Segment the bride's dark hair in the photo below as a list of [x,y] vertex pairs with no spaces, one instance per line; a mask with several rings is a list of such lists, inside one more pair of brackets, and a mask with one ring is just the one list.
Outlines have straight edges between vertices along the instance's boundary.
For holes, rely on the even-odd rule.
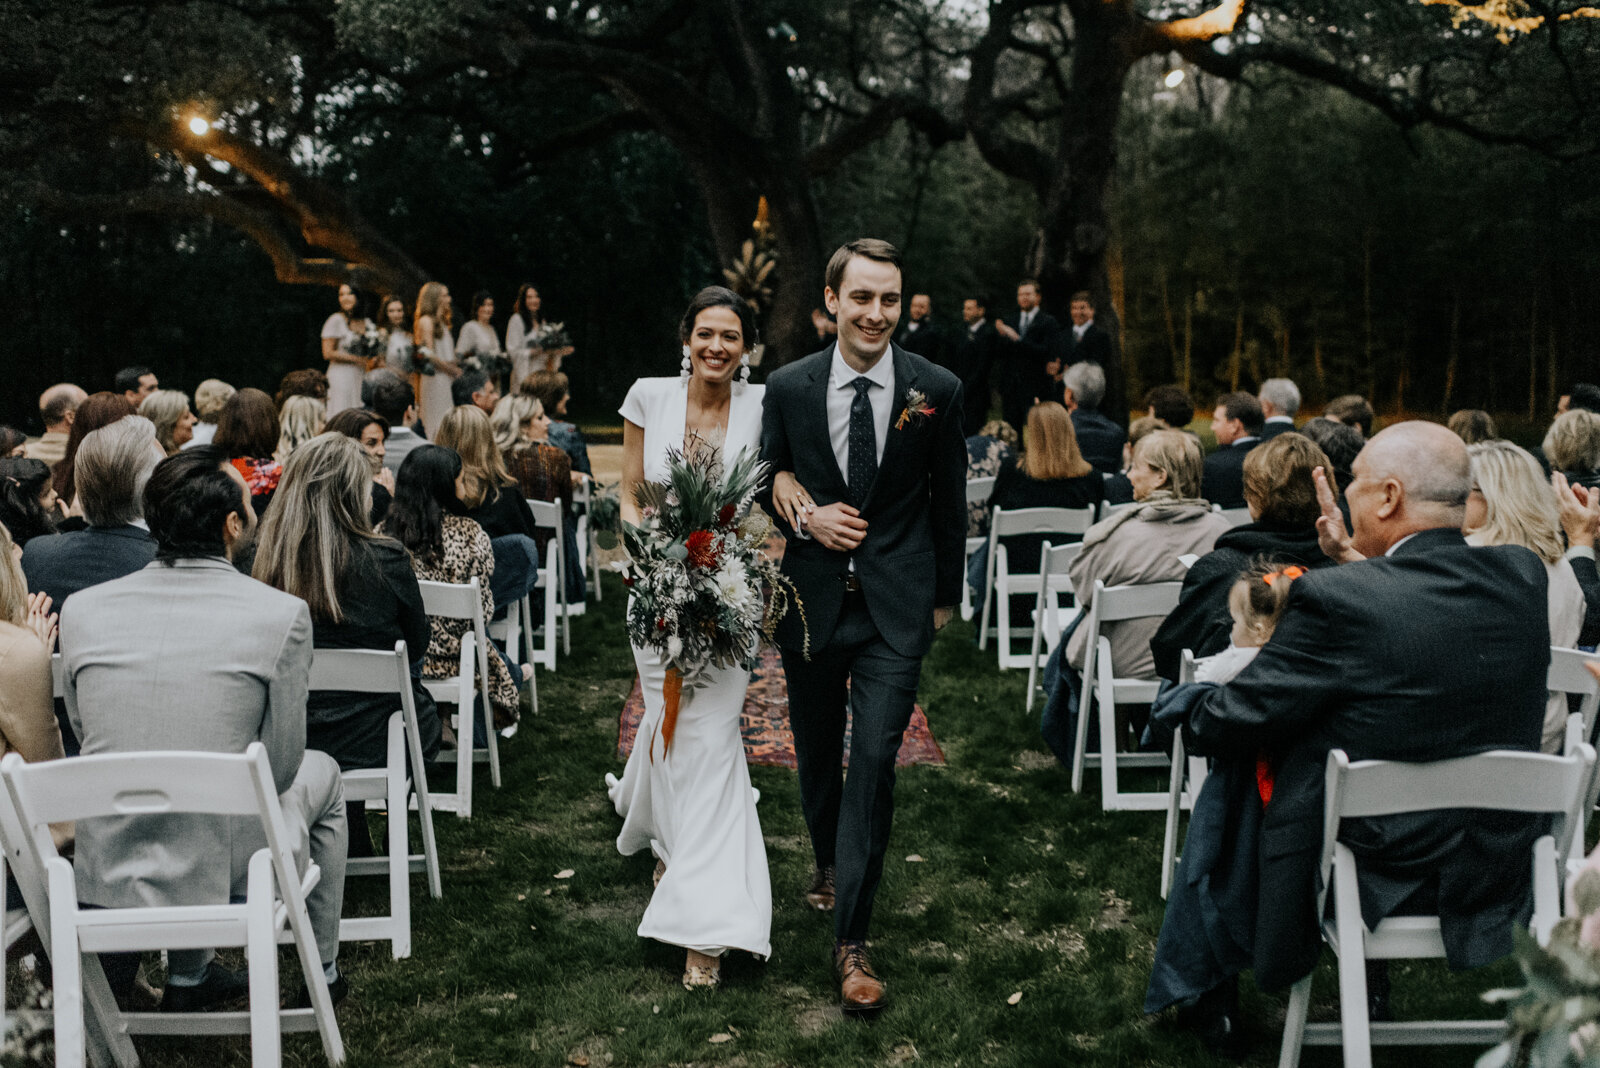
[[722,307],[731,309],[739,317],[746,351],[752,349],[759,340],[753,309],[745,299],[730,289],[720,286],[710,286],[701,290],[690,303],[680,324],[680,341],[687,344],[698,315],[709,308]]

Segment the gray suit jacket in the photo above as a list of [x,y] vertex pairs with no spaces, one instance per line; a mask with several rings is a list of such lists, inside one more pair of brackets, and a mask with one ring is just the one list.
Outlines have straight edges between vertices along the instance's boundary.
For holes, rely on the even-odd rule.
[[427,439],[413,432],[408,428],[396,427],[391,429],[390,435],[386,442],[384,466],[398,476],[399,469],[406,456],[415,449],[430,443]]
[[[66,707],[84,755],[131,751],[176,750],[239,753],[257,739],[265,745],[280,794],[295,780],[305,749],[305,713],[313,630],[305,602],[238,573],[225,558],[201,558],[150,564],[136,573],[77,592],[62,609],[60,627]],[[105,818],[78,823],[75,870],[81,900],[108,908],[226,902],[230,890],[236,837],[259,845],[259,824],[237,825],[228,818],[180,815]]]

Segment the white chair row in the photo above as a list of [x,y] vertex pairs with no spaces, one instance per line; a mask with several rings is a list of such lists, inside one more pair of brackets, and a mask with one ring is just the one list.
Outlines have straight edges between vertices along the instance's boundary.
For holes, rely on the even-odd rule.
[[1012,572],[1003,538],[1020,535],[1055,535],[1064,540],[1068,537],[1081,538],[1094,523],[1094,508],[1040,508],[1006,510],[996,507],[991,514],[982,608],[979,620],[979,647],[986,650],[990,631],[990,617],[994,618],[998,664],[1001,669],[1031,667],[1032,655],[1014,653],[1012,646],[1014,635],[1010,617],[1011,595],[1037,594],[1046,587],[1057,597],[1072,594],[1071,584],[1064,571],[1052,574],[1042,569],[1028,573]]
[[[456,734],[457,749],[440,751],[438,763],[456,765],[456,790],[431,794],[433,809],[455,813],[463,820],[472,817],[473,770],[476,763],[488,763],[493,786],[501,787],[498,741],[488,687],[489,637],[480,594],[479,580],[475,578],[465,584],[419,581],[425,612],[430,616],[471,621],[471,629],[462,635],[457,673],[449,678],[424,680],[425,687],[438,704],[455,706],[456,712],[447,719]],[[486,740],[485,750],[476,749],[473,724],[475,705],[479,711]]]
[[[582,612],[571,611],[565,600],[565,531],[560,503],[527,499],[537,528],[552,531],[552,536],[546,545],[543,565],[538,568],[535,588],[544,591],[542,616],[535,624],[531,594],[508,606],[505,618],[494,622],[491,629],[492,636],[503,642],[516,659],[550,671],[556,671],[558,629],[563,655],[570,654],[570,617]],[[534,681],[533,708],[538,711],[537,685]]]

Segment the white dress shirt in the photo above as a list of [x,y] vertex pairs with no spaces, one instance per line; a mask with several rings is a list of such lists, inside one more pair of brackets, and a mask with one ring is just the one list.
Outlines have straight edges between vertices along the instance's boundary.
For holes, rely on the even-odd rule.
[[855,395],[854,380],[859,377],[865,377],[874,384],[866,393],[872,409],[876,442],[877,460],[881,463],[895,401],[892,350],[887,351],[864,376],[847,365],[836,342],[833,351],[826,405],[830,441],[841,472],[848,473],[848,447],[850,411]]
[[1017,331],[1019,335],[1025,335],[1027,332],[1036,313],[1036,309],[1031,309],[1020,313]]
[[1088,328],[1094,324],[1092,319],[1080,325],[1075,324],[1073,328],[1074,336],[1075,341],[1081,341]]

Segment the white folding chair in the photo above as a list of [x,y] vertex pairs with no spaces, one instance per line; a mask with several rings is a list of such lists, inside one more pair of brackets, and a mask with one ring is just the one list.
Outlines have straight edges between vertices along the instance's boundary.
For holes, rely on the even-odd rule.
[[592,571],[592,583],[597,602],[602,600],[601,573],[595,536],[589,518],[589,511],[593,498],[593,479],[585,479],[573,489],[573,506],[579,509],[576,524],[576,533],[581,572],[585,574],[587,582]]
[[1080,543],[1056,547],[1047,541],[1042,544],[1040,571],[1043,580],[1039,585],[1028,661],[1029,671],[1025,712],[1031,713],[1036,694],[1041,652],[1046,658],[1054,653],[1063,631],[1080,612],[1076,606],[1068,613],[1062,613],[1059,598],[1061,593],[1070,593],[1072,588],[1066,572],[1082,550]]
[[[1163,900],[1168,897],[1178,859],[1177,842],[1181,810],[1192,810],[1208,773],[1208,763],[1205,758],[1186,756],[1181,728],[1175,734],[1171,760],[1172,764],[1167,803],[1166,823],[1164,835],[1160,893]],[[1186,649],[1181,654],[1178,683],[1183,684],[1193,682],[1195,659],[1191,651]]]
[[[974,614],[971,588],[965,577],[967,564],[975,552],[989,541],[986,534],[966,537],[963,565],[962,599],[960,607],[960,618],[964,621],[970,620]],[[966,500],[969,507],[973,505],[986,505],[992,496],[996,477],[991,476],[968,478],[966,485]]]
[[[1583,665],[1588,662],[1600,662],[1600,654],[1592,654],[1573,649],[1551,646],[1551,661],[1547,674],[1547,690],[1569,696],[1577,695],[1580,699],[1577,711],[1569,714],[1564,752],[1570,754],[1578,742],[1590,741],[1594,734],[1597,704],[1600,704],[1600,682],[1587,672]],[[1600,772],[1588,791],[1590,804],[1584,809],[1584,817],[1572,828],[1571,862],[1574,868],[1582,865],[1584,858],[1584,838],[1587,820],[1593,814],[1596,797],[1600,795]]]
[[[488,637],[477,577],[465,584],[419,581],[425,612],[430,616],[471,621],[471,629],[462,636],[458,672],[449,678],[424,680],[425,687],[438,703],[454,705],[458,711],[450,719],[456,735],[457,749],[440,751],[437,763],[456,763],[456,788],[454,792],[433,791],[430,795],[433,810],[454,812],[463,820],[471,817],[474,764],[485,761],[490,767],[492,785],[501,786],[498,743],[488,685]],[[486,750],[481,753],[475,749],[473,717],[475,695],[481,698],[481,717],[486,736]]]
[[[1104,624],[1151,617],[1165,617],[1177,605],[1182,583],[1176,581],[1111,587],[1096,579],[1088,620],[1082,626],[1087,628],[1086,658],[1082,678],[1082,697],[1074,750],[1072,790],[1080,793],[1084,767],[1100,767],[1103,810],[1160,810],[1167,806],[1168,791],[1119,791],[1118,767],[1166,767],[1170,761],[1166,753],[1117,752],[1115,705],[1153,702],[1159,688],[1159,681],[1116,677],[1108,639],[1099,632]],[[1100,753],[1086,753],[1088,721],[1098,707]]]
[[1224,509],[1219,506],[1213,505],[1213,511],[1221,515],[1234,527],[1245,525],[1253,521],[1248,508],[1242,508]]
[[[1369,930],[1361,917],[1356,856],[1338,839],[1341,820],[1450,809],[1481,809],[1553,815],[1552,832],[1536,840],[1532,852],[1534,903],[1532,932],[1543,943],[1559,917],[1559,872],[1563,871],[1572,822],[1580,818],[1584,787],[1594,771],[1595,750],[1584,742],[1575,754],[1563,757],[1499,751],[1425,764],[1373,761],[1351,763],[1342,749],[1329,752],[1326,775],[1325,822],[1317,908],[1324,940],[1337,956],[1340,991],[1340,1023],[1307,1024],[1312,976],[1295,983],[1289,998],[1279,1068],[1297,1068],[1301,1045],[1342,1045],[1346,1068],[1370,1068],[1372,1044],[1492,1044],[1505,1036],[1505,1020],[1369,1022],[1365,965],[1366,959],[1439,958],[1446,954],[1437,916],[1393,916]],[[1334,898],[1331,914],[1325,907],[1330,888]]]
[[[340,941],[390,941],[394,959],[405,959],[411,953],[411,912],[410,873],[426,872],[431,897],[442,899],[442,882],[429,793],[406,644],[400,640],[391,652],[372,650],[320,649],[314,652],[310,675],[309,691],[338,691],[395,695],[400,707],[388,719],[386,767],[345,771],[341,776],[345,800],[384,804],[387,822],[388,856],[349,858],[346,875],[388,875],[391,907],[388,916],[341,919]],[[413,793],[419,820],[423,853],[410,854],[407,811]]]
[[1110,516],[1119,512],[1132,508],[1138,507],[1141,502],[1134,501],[1119,503],[1113,503],[1102,500],[1099,506],[1098,515],[1098,520],[1103,521]]
[[548,502],[529,499],[528,504],[533,513],[536,527],[553,531],[553,537],[547,545],[545,566],[539,570],[537,587],[545,590],[543,618],[543,647],[534,654],[550,670],[555,671],[555,646],[556,620],[560,622],[563,655],[570,655],[570,614],[566,598],[565,528],[559,502]]
[[[254,741],[243,754],[156,752],[99,755],[27,765],[15,752],[0,762],[0,776],[23,829],[23,844],[46,875],[54,983],[56,1065],[76,1067],[85,1064],[85,969],[97,953],[243,946],[248,960],[250,1007],[246,1012],[182,1013],[116,1013],[113,1018],[124,1034],[152,1033],[195,1034],[250,1033],[253,1066],[276,1068],[281,1064],[281,1031],[318,1031],[329,1063],[343,1064],[344,1050],[304,898],[320,881],[321,871],[314,863],[298,874],[265,747]],[[249,861],[245,903],[81,910],[72,866],[56,852],[49,823],[151,813],[185,813],[258,818],[266,843]],[[311,1009],[279,1010],[278,942],[294,945],[313,1004]]]
[[1094,508],[1037,508],[1006,510],[996,507],[991,514],[983,607],[980,617],[979,647],[986,650],[989,631],[990,607],[994,606],[998,666],[1002,670],[1029,666],[1029,655],[1013,653],[1011,648],[1010,595],[1015,594],[1036,594],[1043,579],[1042,573],[1012,573],[1005,548],[1001,541],[1004,537],[1029,534],[1052,534],[1081,537],[1094,523]]

